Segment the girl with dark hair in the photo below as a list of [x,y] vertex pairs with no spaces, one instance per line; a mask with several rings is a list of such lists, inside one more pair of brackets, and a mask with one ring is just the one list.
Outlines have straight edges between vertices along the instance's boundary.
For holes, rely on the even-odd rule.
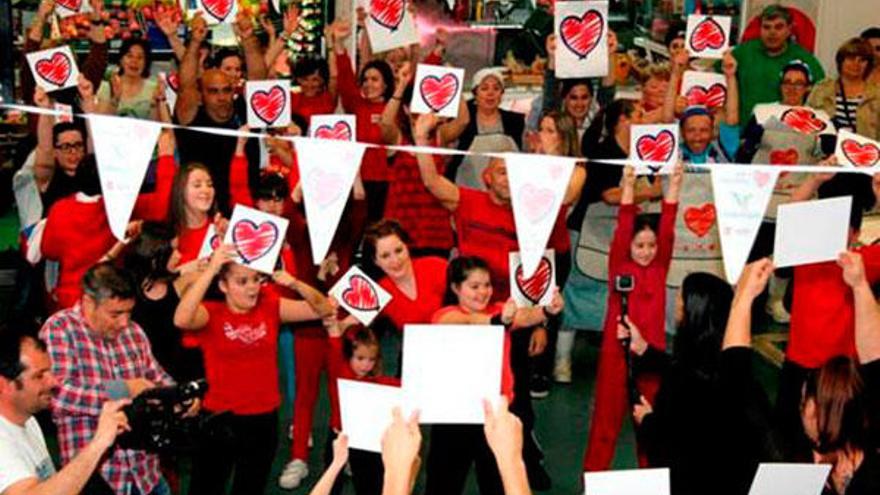
[[209,168],[199,163],[190,163],[179,168],[175,176],[171,192],[171,204],[169,214],[169,221],[172,227],[177,233],[177,248],[180,252],[179,266],[183,266],[197,259],[201,246],[213,222],[218,231],[225,230],[225,224],[217,210],[214,185]]
[[334,113],[337,105],[337,84],[336,63],[329,64],[325,59],[311,58],[303,58],[298,61],[292,70],[293,78],[302,90],[291,94],[291,106],[292,110],[305,118],[309,123],[312,115]]
[[99,112],[145,119],[156,119],[154,97],[158,85],[156,79],[150,76],[152,59],[151,48],[147,40],[139,38],[130,38],[122,43],[119,51],[118,72],[111,75],[109,80],[102,81],[97,93]]
[[[618,212],[618,223],[610,248],[608,266],[608,301],[596,382],[595,400],[584,462],[584,471],[600,471],[609,469],[613,458],[617,437],[627,410],[628,392],[633,386],[644,396],[653,401],[659,382],[659,377],[652,373],[635,374],[632,369],[627,369],[629,359],[618,337],[617,326],[624,316],[641,328],[646,339],[659,351],[665,350],[666,282],[674,244],[674,227],[683,175],[683,166],[679,163],[670,179],[658,227],[644,215],[638,216],[635,203],[636,174],[631,166],[625,167],[622,183],[621,203]],[[628,284],[632,290],[625,295],[615,288]],[[640,452],[640,465],[646,465],[645,456]],[[629,284],[620,281],[628,277]]]
[[[505,329],[501,392],[512,402],[515,396],[529,400],[527,382],[524,390],[519,386],[513,370],[517,368],[517,361],[528,360],[528,354],[519,353],[510,345],[511,332],[544,324],[549,316],[559,314],[565,304],[557,289],[550,305],[546,307],[518,308],[511,298],[506,303],[492,302],[493,289],[488,264],[480,258],[463,256],[450,261],[447,272],[447,306],[435,313],[432,319],[433,324],[478,325],[503,325]],[[478,425],[433,425],[432,440],[427,461],[427,476],[425,494],[430,495],[452,495],[462,493],[471,464],[475,464],[477,480],[481,495],[504,493],[496,463],[485,439],[483,428]],[[533,417],[522,417],[524,438],[523,459],[529,472],[529,480],[533,483],[534,467],[528,458],[535,456],[537,447],[532,438]]]

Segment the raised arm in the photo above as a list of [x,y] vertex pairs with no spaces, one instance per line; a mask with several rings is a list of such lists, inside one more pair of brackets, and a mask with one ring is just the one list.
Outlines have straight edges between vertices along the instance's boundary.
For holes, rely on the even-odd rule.
[[608,69],[607,74],[601,81],[601,86],[604,88],[610,88],[616,86],[615,69],[615,56],[619,46],[618,39],[615,32],[609,30],[607,39],[608,49]]
[[408,85],[411,83],[413,75],[412,66],[408,63],[404,63],[395,74],[395,89],[391,98],[387,101],[381,117],[379,125],[381,134],[384,142],[388,144],[399,144],[401,135],[398,126],[398,117],[400,110],[403,96]]
[[420,464],[419,455],[421,444],[421,435],[418,416],[418,411],[413,412],[408,419],[404,419],[399,407],[394,407],[392,414],[392,423],[385,431],[382,441],[382,459],[385,470],[383,482],[382,495],[407,495],[412,492],[413,485]]
[[438,140],[440,146],[445,146],[459,138],[469,124],[471,118],[470,110],[463,96],[459,102],[459,110],[457,116],[453,119],[438,126],[437,131]]
[[336,480],[340,473],[345,468],[348,458],[348,437],[344,434],[340,434],[333,442],[333,456],[331,464],[328,466],[321,477],[309,493],[309,495],[330,495]]
[[210,316],[202,302],[208,289],[224,264],[231,261],[235,246],[224,244],[215,249],[212,254],[206,270],[202,272],[193,284],[182,294],[173,318],[175,327],[185,330],[195,330],[203,328],[209,322]]
[[772,263],[767,257],[749,264],[744,268],[737,284],[722,344],[722,350],[737,347],[751,347],[751,329],[752,307],[755,300],[763,291],[774,269]]
[[679,91],[684,73],[688,66],[689,56],[686,50],[682,50],[675,55],[672,60],[671,76],[663,106],[661,120],[664,123],[671,123],[676,121],[676,110],[679,98]]
[[846,252],[841,254],[837,263],[841,267],[844,281],[850,286],[853,292],[855,315],[855,341],[857,353],[860,363],[865,364],[880,359],[880,309],[878,305],[866,276],[864,264],[861,254],[854,252]]
[[493,408],[491,402],[484,399],[484,408],[485,416],[484,431],[487,442],[494,455],[502,481],[505,495],[531,495],[524,462],[522,456],[522,425],[519,419],[510,412],[507,398],[502,396],[497,408]]
[[578,201],[582,193],[587,177],[587,170],[585,164],[582,162],[577,162],[573,170],[562,204],[567,206],[571,206]]
[[254,20],[249,9],[240,9],[236,17],[236,20],[233,26],[243,48],[244,57],[247,68],[247,78],[251,81],[258,81],[266,78],[267,72],[262,50],[259,41],[255,35],[254,30]]
[[273,275],[274,282],[279,285],[294,290],[302,297],[304,301],[298,301],[282,298],[280,306],[280,316],[282,322],[292,322],[305,321],[323,318],[335,314],[336,310],[329,298],[313,287],[292,276],[283,270],[278,270]]
[[[37,135],[37,146],[35,150],[35,170],[41,167],[55,169],[53,133],[55,117],[50,115],[38,114]],[[45,91],[41,87],[36,87],[34,94],[34,102],[36,106],[45,109],[51,109],[51,100]]]
[[179,22],[176,17],[177,13],[175,9],[167,8],[160,10],[155,10],[155,21],[157,26],[167,39],[177,61],[181,61],[185,55],[186,47],[178,35]]
[[726,79],[727,89],[727,97],[725,109],[725,123],[730,126],[735,126],[739,125],[739,112],[740,106],[737,73],[737,60],[732,54],[732,50],[728,50],[724,55],[722,62],[722,68]]
[[196,15],[190,25],[190,40],[180,64],[179,77],[180,86],[174,112],[178,122],[184,125],[191,123],[194,119],[198,111],[201,99],[198,86],[199,58],[199,51],[202,43],[207,35],[208,30],[206,22],[200,15]]
[[[460,198],[459,188],[447,178],[437,172],[436,166],[431,155],[417,153],[416,155],[423,184],[448,210],[453,211],[457,209]],[[429,146],[429,134],[436,124],[437,116],[432,114],[419,115],[414,126],[415,141],[417,146]]]

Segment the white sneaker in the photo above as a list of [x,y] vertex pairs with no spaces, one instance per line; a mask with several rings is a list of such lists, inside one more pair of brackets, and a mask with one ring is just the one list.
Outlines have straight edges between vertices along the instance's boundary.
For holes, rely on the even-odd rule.
[[299,487],[302,481],[307,477],[309,472],[307,464],[304,461],[296,459],[287,464],[284,469],[279,478],[278,483],[282,489],[291,490]]
[[572,382],[571,360],[556,360],[554,368],[554,380],[559,383],[567,384]]
[[776,323],[782,324],[786,324],[790,322],[790,314],[786,310],[782,301],[778,300],[769,303],[765,306],[765,310],[772,318]]

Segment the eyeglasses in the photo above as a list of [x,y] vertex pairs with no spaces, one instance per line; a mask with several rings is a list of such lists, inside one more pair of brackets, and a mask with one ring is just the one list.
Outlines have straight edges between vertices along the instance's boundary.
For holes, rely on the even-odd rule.
[[84,142],[74,142],[72,143],[62,143],[55,145],[55,148],[62,152],[81,151],[84,149]]
[[782,81],[780,86],[786,87],[800,89],[806,88],[808,85],[808,83],[800,82]]

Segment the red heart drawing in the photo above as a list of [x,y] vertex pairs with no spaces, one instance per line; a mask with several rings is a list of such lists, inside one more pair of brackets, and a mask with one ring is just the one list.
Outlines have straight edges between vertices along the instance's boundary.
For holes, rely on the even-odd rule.
[[324,171],[320,169],[314,169],[309,175],[307,179],[311,187],[311,191],[314,193],[314,198],[319,206],[324,207],[333,202],[340,197],[343,192],[342,184],[343,180],[342,176],[336,173]]
[[524,213],[530,222],[535,223],[550,214],[554,200],[554,195],[552,190],[545,188],[536,187],[531,184],[527,184],[519,189],[519,194],[524,203],[525,211]]
[[707,49],[712,49],[716,50],[724,47],[726,43],[726,37],[723,29],[718,22],[711,18],[704,18],[693,30],[690,41],[690,47],[695,52],[701,52]]
[[559,27],[561,40],[565,46],[581,59],[586,58],[598,45],[602,37],[604,30],[604,20],[602,14],[595,10],[587,10],[580,18],[576,16],[567,16],[561,22]]
[[232,239],[238,253],[245,264],[249,264],[254,261],[269,253],[275,245],[279,238],[279,231],[277,226],[273,223],[269,221],[265,221],[258,226],[251,220],[245,219],[237,222],[232,228]]
[[207,13],[213,17],[218,21],[222,22],[227,18],[232,11],[235,4],[235,0],[201,0],[202,5]]
[[813,134],[821,132],[825,130],[827,126],[825,122],[816,116],[815,112],[809,109],[799,107],[786,110],[781,117],[781,121],[796,131],[805,134]]
[[333,126],[327,125],[322,125],[317,128],[314,134],[314,138],[350,141],[352,138],[352,130],[349,124],[345,121],[338,121]]
[[516,285],[522,294],[533,304],[538,304],[541,299],[546,293],[550,287],[552,268],[550,260],[546,257],[542,257],[533,275],[526,280],[523,276],[523,267],[521,263],[516,269],[515,274]]
[[876,144],[870,143],[861,144],[853,139],[848,139],[843,141],[841,148],[846,158],[854,165],[860,167],[870,167],[876,165],[880,159],[880,149]]
[[220,236],[215,234],[210,240],[210,243],[209,243],[211,250],[215,250],[219,247],[221,243],[221,239]]
[[684,219],[686,227],[692,232],[699,237],[705,237],[710,231],[716,220],[716,209],[714,203],[707,203],[698,207],[688,207],[684,213]]
[[38,60],[35,65],[35,69],[38,76],[50,83],[57,86],[64,86],[68,80],[72,72],[72,62],[68,55],[62,52],[55,52],[51,57]]
[[458,79],[454,74],[449,73],[439,77],[428,75],[422,79],[419,86],[419,91],[423,100],[431,110],[437,112],[444,108],[452,102],[458,91],[459,85]]
[[282,114],[287,105],[286,103],[287,97],[284,90],[281,86],[273,86],[269,91],[257,90],[252,93],[250,100],[250,104],[254,113],[257,117],[268,125],[274,123]]
[[672,157],[674,152],[675,138],[673,133],[668,130],[663,130],[655,135],[651,135],[647,134],[642,136],[637,140],[636,145],[637,156],[641,160],[656,162],[668,162]]
[[82,4],[82,0],[56,0],[56,5],[60,6],[67,10],[71,12],[80,12]]
[[798,163],[799,159],[799,154],[797,150],[793,148],[774,150],[770,152],[770,165],[794,165]]
[[166,82],[171,89],[176,93],[179,92],[179,76],[177,72],[171,72],[166,75]]
[[406,8],[406,4],[405,0],[370,0],[370,17],[378,24],[392,31],[396,31],[403,19]]
[[715,83],[707,89],[704,86],[696,85],[692,87],[687,91],[686,96],[688,106],[701,105],[710,108],[716,108],[724,105],[727,95],[727,90],[725,86],[720,83]]
[[358,274],[350,276],[349,283],[349,287],[344,290],[342,294],[342,298],[345,303],[352,308],[361,311],[375,311],[379,310],[379,299],[375,289],[368,279]]

